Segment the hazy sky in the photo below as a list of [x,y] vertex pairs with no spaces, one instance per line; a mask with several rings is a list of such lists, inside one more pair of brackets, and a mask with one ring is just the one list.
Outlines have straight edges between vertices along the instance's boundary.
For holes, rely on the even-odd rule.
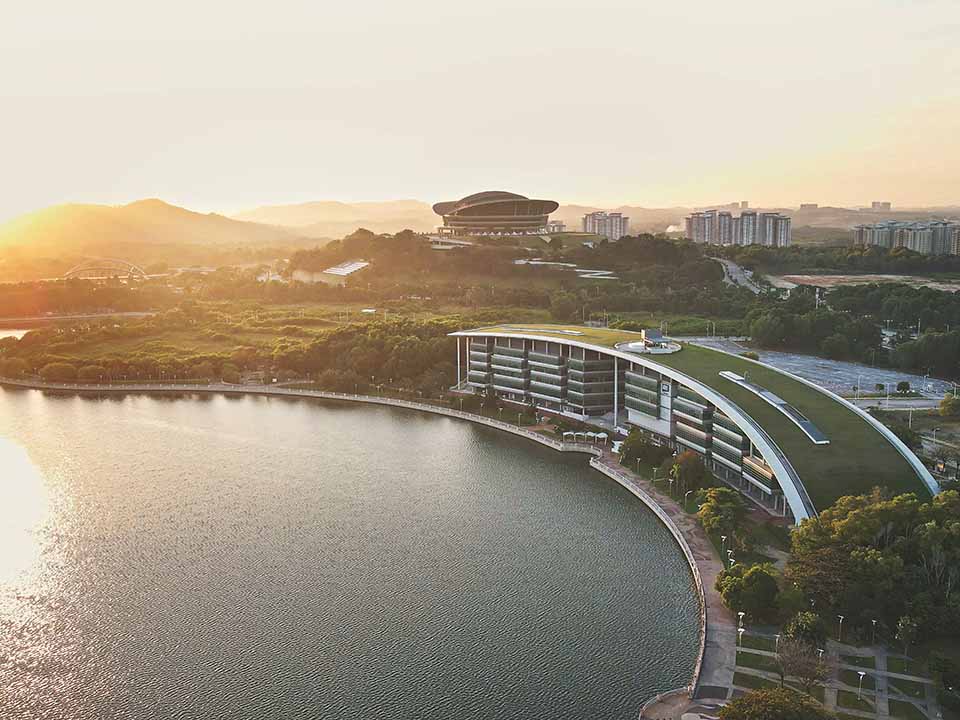
[[197,209],[229,212],[260,204],[312,200],[448,199],[496,187],[568,202],[657,206],[749,199],[755,204],[863,203],[882,198],[902,204],[960,203],[960,0],[651,1],[479,0],[275,0],[264,2],[93,0],[33,0],[0,8],[0,165],[4,178],[0,218],[65,200],[116,203],[154,196]]

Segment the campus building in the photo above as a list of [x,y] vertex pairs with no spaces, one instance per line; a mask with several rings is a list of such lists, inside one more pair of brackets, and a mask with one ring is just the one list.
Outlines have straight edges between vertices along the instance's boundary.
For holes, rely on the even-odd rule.
[[557,202],[550,200],[535,200],[513,193],[501,191],[485,191],[454,201],[435,203],[432,210],[443,218],[443,225],[437,228],[440,235],[505,235],[542,234],[548,231],[549,215],[559,207]]
[[685,220],[686,237],[694,242],[721,245],[750,245],[757,244],[774,247],[788,247],[792,241],[792,223],[790,217],[774,212],[759,213],[745,209],[736,217],[725,211],[709,210],[692,213]]
[[938,221],[910,222],[889,221],[880,223],[859,225],[854,228],[854,243],[861,246],[876,246],[892,249],[901,247],[926,255],[960,254],[960,223],[946,220]]
[[772,513],[797,522],[815,515],[843,495],[867,492],[877,484],[899,491],[929,495],[937,490],[936,482],[912,452],[889,430],[860,409],[820,387],[757,362],[704,347],[677,344],[650,330],[642,333],[584,327],[545,325],[503,325],[451,333],[458,342],[458,391],[498,396],[502,400],[558,416],[599,425],[623,434],[636,427],[652,442],[678,451],[691,450],[702,456],[709,471]]
[[599,211],[583,215],[582,226],[583,232],[595,234],[611,241],[616,241],[628,234],[629,222],[629,217],[616,212],[607,213]]

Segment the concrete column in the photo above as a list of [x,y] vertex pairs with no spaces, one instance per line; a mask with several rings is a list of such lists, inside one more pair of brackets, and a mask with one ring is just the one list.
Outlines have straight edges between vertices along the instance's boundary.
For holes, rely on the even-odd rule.
[[457,336],[457,376],[455,385],[458,389],[461,381],[461,340],[460,336]]
[[614,405],[614,428],[618,425],[619,408],[618,403],[618,358],[614,356],[614,391],[613,395]]

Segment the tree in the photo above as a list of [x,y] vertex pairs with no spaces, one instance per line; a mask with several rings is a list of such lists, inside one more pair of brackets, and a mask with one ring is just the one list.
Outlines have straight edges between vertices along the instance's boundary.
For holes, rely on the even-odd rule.
[[708,533],[732,535],[746,515],[746,507],[739,493],[729,488],[723,487],[708,488],[702,495],[702,501],[698,514],[701,524]]
[[896,391],[901,394],[905,394],[910,392],[911,387],[909,381],[899,381],[896,386]]
[[718,714],[721,720],[836,720],[836,716],[814,701],[788,688],[772,688],[752,691],[732,700],[725,706],[720,709]]
[[572,319],[579,308],[580,304],[576,296],[567,292],[560,292],[550,298],[550,311],[553,319],[561,321],[568,321]]
[[45,365],[40,369],[40,376],[44,381],[53,382],[69,382],[75,380],[77,375],[76,368],[71,364],[63,362],[53,362]]
[[788,638],[804,642],[817,647],[822,647],[826,639],[826,627],[821,617],[814,612],[804,611],[796,614],[787,624],[784,629],[784,635]]
[[904,654],[909,654],[909,646],[916,640],[918,633],[918,626],[915,620],[911,616],[903,615],[898,621],[897,626],[896,637],[904,646]]
[[883,393],[884,392],[886,387],[885,384],[881,383],[876,383],[875,386],[875,391],[879,393]]
[[96,382],[106,376],[107,372],[105,368],[99,365],[88,365],[81,367],[77,374],[78,379],[84,382]]
[[0,360],[0,376],[12,378],[19,378],[26,374],[28,367],[26,361],[21,358],[9,358]]
[[776,612],[777,606],[776,602],[779,588],[775,569],[769,564],[756,565],[746,569],[740,563],[719,573],[715,586],[727,606],[733,610],[745,612],[751,619],[758,620],[772,617]]
[[960,416],[960,396],[949,394],[944,396],[939,405],[939,415],[946,417],[955,417]]
[[829,668],[821,658],[819,650],[814,646],[800,639],[786,637],[780,640],[777,658],[777,665],[782,687],[785,676],[796,677],[807,696],[811,695],[814,686],[821,683],[829,677]]

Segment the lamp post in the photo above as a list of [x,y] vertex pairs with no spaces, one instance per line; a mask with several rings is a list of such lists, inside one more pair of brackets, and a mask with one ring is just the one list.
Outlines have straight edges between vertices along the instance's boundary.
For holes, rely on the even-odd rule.
[[686,512],[687,508],[687,502],[689,494],[690,494],[694,491],[690,490],[689,490],[685,492],[684,497],[684,509]]
[[781,635],[776,633],[775,638],[775,644],[776,642],[775,648],[775,650],[778,654],[779,650],[779,642]]
[[517,427],[519,428],[521,425],[521,420],[522,412],[518,412],[517,419]]
[[839,621],[838,638],[838,642],[842,642],[842,624],[844,619],[844,615],[838,615]]
[[673,497],[673,493],[672,491],[674,480],[674,478],[670,478],[669,480],[670,492],[670,496]]
[[654,466],[653,469],[653,481],[655,487],[657,480],[658,467]]
[[876,630],[877,620],[873,618],[872,623],[872,631],[873,629],[872,641],[873,645],[876,645]]
[[822,661],[822,657],[824,652],[824,649],[820,648],[818,648],[818,659]]
[[721,553],[725,552],[725,543],[727,539],[727,535],[721,535],[722,544],[721,549]]
[[637,470],[636,472],[639,477],[640,473],[640,458],[638,457],[636,462],[637,466]]
[[745,615],[745,611],[740,611],[737,613],[738,617],[738,626],[742,631],[743,627],[743,619]]
[[744,628],[740,627],[737,632],[738,632],[738,647],[742,646],[742,636],[744,632]]
[[859,400],[860,399],[861,387],[861,381],[862,375],[858,375],[857,378],[856,395],[856,399]]
[[866,673],[863,671],[858,671],[859,680],[858,687],[858,700],[862,700],[862,689],[863,679]]

